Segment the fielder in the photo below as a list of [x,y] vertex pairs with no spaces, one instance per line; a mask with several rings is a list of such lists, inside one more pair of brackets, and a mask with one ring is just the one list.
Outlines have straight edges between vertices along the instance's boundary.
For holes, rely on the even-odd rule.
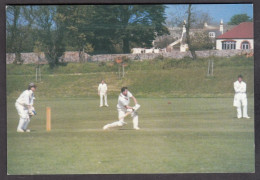
[[34,83],[30,83],[27,90],[23,91],[16,101],[15,106],[20,117],[19,124],[18,122],[17,132],[30,132],[30,129],[27,129],[28,126],[30,122],[30,117],[37,114],[36,113],[35,110],[33,106],[34,97],[34,93],[36,89],[36,85]]
[[235,83],[234,81],[234,87],[235,93],[233,105],[234,106],[237,108],[237,117],[238,119],[242,118],[242,112],[241,107],[243,110],[243,118],[247,118],[248,119],[250,118],[247,113],[247,107],[248,101],[247,103],[246,87],[246,83],[242,81],[243,78],[241,74],[240,76],[239,74],[238,79]]
[[105,106],[108,107],[107,100],[107,89],[108,91],[107,84],[103,81],[105,80],[102,80],[98,87],[98,94],[100,97],[100,107],[104,106],[103,105],[103,98],[104,96]]
[[[118,102],[117,106],[118,114],[119,121],[114,122],[110,124],[105,125],[102,130],[106,130],[110,128],[116,127],[120,127],[126,124],[127,124],[124,120],[124,119],[127,115],[131,114],[131,115],[133,119],[133,127],[135,130],[139,130],[140,129],[138,126],[138,116],[137,111],[140,107],[140,106],[137,102],[136,98],[128,91],[127,87],[122,87],[121,90],[121,92],[118,98]],[[129,106],[130,100],[131,97],[136,105],[133,107]]]

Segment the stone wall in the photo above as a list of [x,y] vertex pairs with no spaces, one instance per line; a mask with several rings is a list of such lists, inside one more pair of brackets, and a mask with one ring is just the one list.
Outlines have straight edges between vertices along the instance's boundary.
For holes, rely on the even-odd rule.
[[[133,54],[109,54],[95,55],[91,56],[85,53],[85,61],[95,62],[99,62],[112,61],[116,59],[114,58],[125,56],[130,59],[133,60],[147,60],[154,59],[159,56],[160,57],[168,58],[181,59],[185,57],[191,57],[191,56],[190,52],[184,52],[174,51],[172,52],[161,53]],[[197,57],[204,58],[212,56],[223,57],[228,57],[238,55],[243,55],[253,53],[253,50],[209,50],[207,51],[196,51]],[[44,53],[22,53],[21,56],[22,61],[23,60],[24,64],[31,64],[36,63],[47,64],[47,61],[45,57]],[[74,52],[68,51],[70,52],[65,52],[65,53],[60,60],[60,61],[67,62],[79,62],[79,52]],[[7,53],[6,56],[6,62],[7,64],[11,64],[14,62],[15,58],[15,54],[11,53]]]

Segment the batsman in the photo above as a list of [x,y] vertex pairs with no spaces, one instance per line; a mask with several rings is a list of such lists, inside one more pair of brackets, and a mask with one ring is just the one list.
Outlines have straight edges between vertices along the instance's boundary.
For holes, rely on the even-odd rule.
[[[140,106],[137,101],[130,91],[128,91],[127,87],[122,87],[121,90],[121,92],[118,98],[118,102],[117,106],[118,114],[119,121],[114,122],[110,124],[105,125],[103,128],[105,130],[115,127],[120,127],[126,124],[127,124],[124,120],[125,117],[131,114],[131,115],[133,119],[133,129],[137,130],[141,129],[138,126],[138,115],[137,111],[140,107]],[[130,98],[132,98],[135,104],[135,106],[133,107],[129,106],[130,102]]]
[[30,118],[34,115],[36,115],[35,108],[34,110],[33,103],[35,98],[34,97],[34,93],[36,89],[36,85],[34,83],[30,83],[27,90],[23,91],[16,101],[15,106],[20,117],[17,129],[17,132],[30,132],[30,129],[27,129],[28,126],[30,122]]

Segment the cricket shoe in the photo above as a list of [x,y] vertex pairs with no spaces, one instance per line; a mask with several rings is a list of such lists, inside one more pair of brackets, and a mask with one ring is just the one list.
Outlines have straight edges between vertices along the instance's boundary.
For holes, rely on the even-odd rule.
[[26,129],[25,132],[31,132],[30,129]]
[[250,117],[248,116],[244,117],[242,118],[250,119]]
[[17,132],[25,132],[25,131],[21,129],[17,129]]
[[109,107],[109,105],[106,105],[104,106]]
[[140,128],[138,127],[133,128],[136,130],[140,130]]
[[105,125],[103,128],[103,130],[108,130],[109,129],[108,125]]

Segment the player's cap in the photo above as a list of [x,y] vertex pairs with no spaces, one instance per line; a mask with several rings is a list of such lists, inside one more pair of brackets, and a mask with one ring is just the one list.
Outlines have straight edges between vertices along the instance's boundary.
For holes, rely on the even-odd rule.
[[36,88],[36,86],[32,81],[30,84],[29,82],[28,89],[31,89],[32,87]]

